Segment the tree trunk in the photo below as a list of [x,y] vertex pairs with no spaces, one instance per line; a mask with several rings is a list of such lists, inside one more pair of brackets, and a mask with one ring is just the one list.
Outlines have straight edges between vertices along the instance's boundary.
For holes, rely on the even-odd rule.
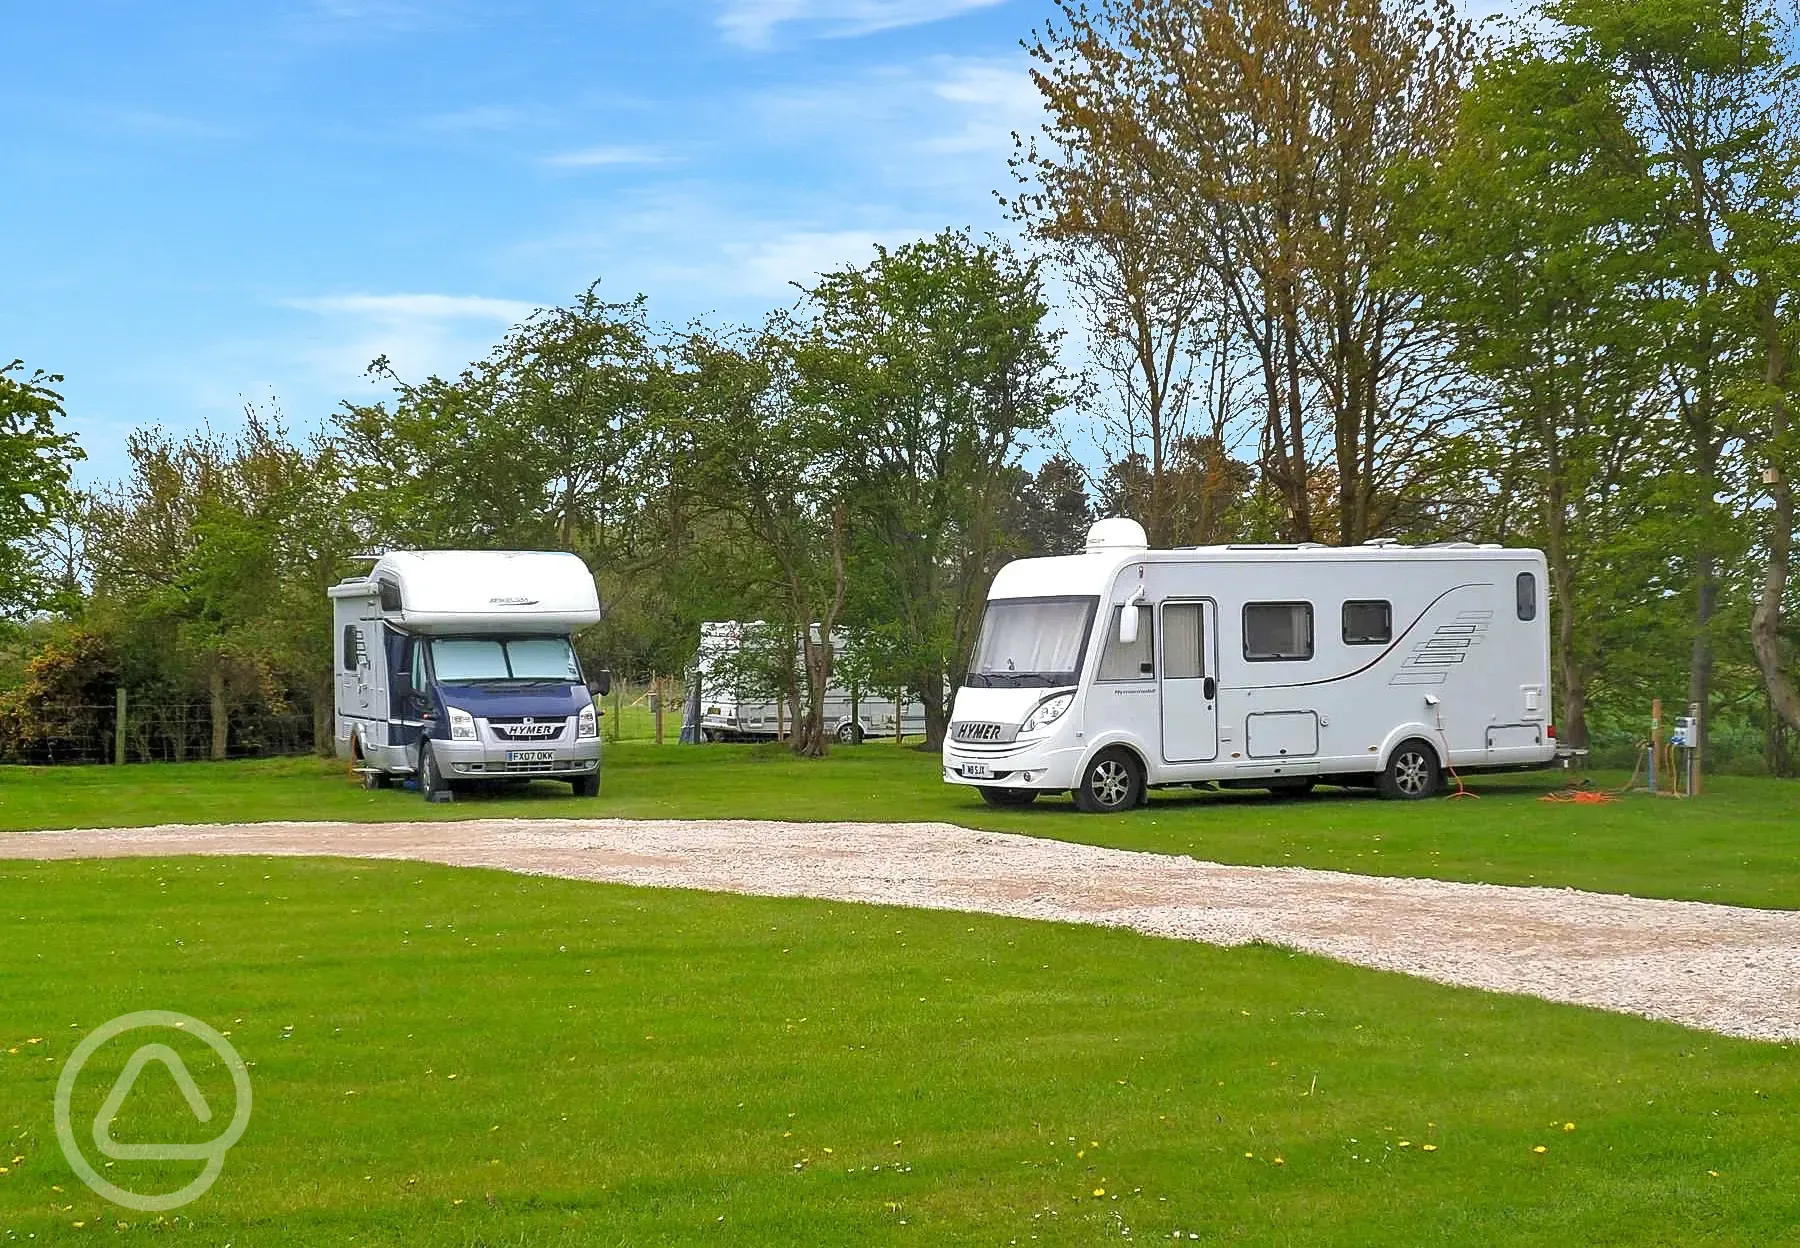
[[1555,618],[1553,641],[1556,675],[1562,709],[1557,717],[1559,735],[1565,743],[1578,749],[1588,745],[1585,715],[1587,697],[1585,668],[1576,654],[1577,634],[1573,565],[1567,539],[1567,487],[1564,462],[1555,438],[1554,421],[1549,421],[1544,436],[1548,452],[1548,478],[1545,491],[1545,552]]
[[210,757],[215,761],[224,760],[227,756],[229,725],[229,713],[225,693],[225,680],[223,668],[215,666],[209,674],[209,694],[211,717],[211,738]]
[[1794,523],[1793,489],[1786,470],[1787,411],[1785,389],[1788,371],[1788,354],[1774,298],[1765,296],[1761,309],[1766,357],[1765,378],[1776,395],[1771,407],[1768,461],[1772,478],[1768,560],[1761,595],[1752,615],[1751,640],[1771,708],[1791,728],[1800,729],[1800,695],[1782,662],[1780,631],[1783,599],[1787,588]]
[[312,708],[314,751],[321,757],[331,757],[335,751],[335,721],[334,690],[328,685],[322,694],[315,690]]
[[945,677],[941,667],[927,671],[921,676],[918,690],[923,710],[925,740],[919,748],[923,751],[941,751],[947,730],[947,709],[944,696]]

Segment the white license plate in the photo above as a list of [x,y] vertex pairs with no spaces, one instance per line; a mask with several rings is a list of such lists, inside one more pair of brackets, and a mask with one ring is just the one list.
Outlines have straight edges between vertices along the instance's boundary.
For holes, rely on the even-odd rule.
[[507,755],[507,762],[547,762],[554,761],[556,757],[555,750],[508,750]]
[[970,762],[962,764],[961,773],[966,778],[991,778],[992,772],[987,764],[975,762]]

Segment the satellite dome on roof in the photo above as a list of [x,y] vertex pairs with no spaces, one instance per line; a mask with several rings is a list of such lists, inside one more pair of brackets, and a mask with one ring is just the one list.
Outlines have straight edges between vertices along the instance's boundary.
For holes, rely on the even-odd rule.
[[1147,534],[1139,523],[1128,518],[1113,517],[1100,520],[1090,527],[1087,535],[1085,549],[1090,553],[1107,550],[1148,549]]

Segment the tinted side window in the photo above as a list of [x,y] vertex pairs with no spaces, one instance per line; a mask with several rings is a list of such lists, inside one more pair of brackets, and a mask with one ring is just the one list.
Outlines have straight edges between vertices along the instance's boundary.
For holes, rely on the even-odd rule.
[[1248,661],[1310,660],[1314,651],[1313,610],[1310,602],[1250,603],[1243,608],[1244,656]]
[[1522,621],[1534,620],[1537,612],[1537,591],[1535,576],[1529,572],[1521,572],[1516,578],[1516,598],[1517,618]]
[[361,633],[356,626],[352,624],[343,627],[342,666],[345,671],[355,671],[358,667],[363,654]]
[[1118,640],[1118,628],[1122,607],[1113,608],[1096,679],[1100,681],[1128,681],[1149,679],[1154,675],[1153,612],[1149,605],[1139,605],[1134,608],[1138,613],[1138,632],[1135,642],[1124,646]]
[[1345,644],[1353,645],[1386,644],[1392,640],[1392,605],[1386,600],[1361,600],[1344,602],[1342,610],[1342,636]]
[[378,581],[378,589],[380,606],[383,611],[398,611],[404,609],[399,585],[393,581],[384,578]]

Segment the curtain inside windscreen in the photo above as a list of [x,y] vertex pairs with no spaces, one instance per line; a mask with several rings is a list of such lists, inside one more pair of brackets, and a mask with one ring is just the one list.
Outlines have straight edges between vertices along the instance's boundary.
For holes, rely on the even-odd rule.
[[514,679],[546,679],[574,683],[579,681],[579,670],[572,650],[567,640],[559,637],[510,639],[506,644],[510,673]]
[[1076,672],[1080,665],[1080,649],[1086,633],[1087,617],[1092,608],[1090,600],[1038,602],[1009,602],[1001,600],[989,604],[973,668],[978,673],[1030,673],[1053,674]]
[[509,674],[502,645],[499,641],[488,640],[440,639],[433,642],[432,655],[436,677],[440,682],[454,683],[460,680],[505,680]]

